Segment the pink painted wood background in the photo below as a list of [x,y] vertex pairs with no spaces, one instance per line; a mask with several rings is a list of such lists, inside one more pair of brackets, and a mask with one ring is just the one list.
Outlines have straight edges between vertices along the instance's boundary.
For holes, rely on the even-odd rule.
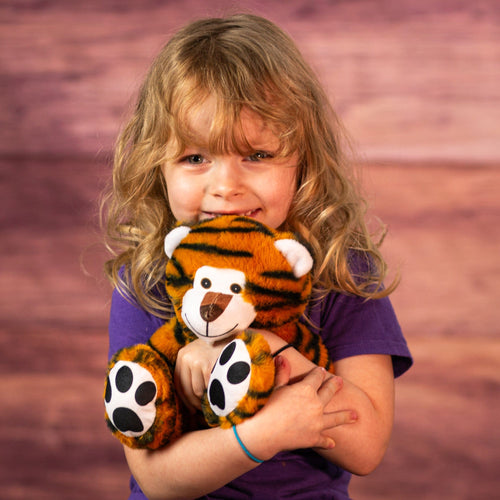
[[151,58],[178,25],[201,15],[215,15],[233,10],[251,10],[275,20],[291,34],[323,80],[364,161],[364,183],[373,211],[390,226],[384,249],[393,267],[400,266],[404,279],[393,300],[417,364],[397,384],[397,416],[391,448],[379,469],[369,477],[353,479],[351,493],[355,499],[379,500],[420,499],[488,500],[498,496],[500,352],[499,330],[500,170],[500,5],[495,0],[309,1],[120,1],[6,0],[0,4],[0,239],[1,257],[0,290],[1,401],[0,494],[1,499],[126,499],[128,473],[118,444],[107,433],[102,418],[101,394],[107,347],[106,324],[110,291],[100,272],[105,253],[99,243],[96,214],[99,193],[109,174],[109,160],[113,142]]

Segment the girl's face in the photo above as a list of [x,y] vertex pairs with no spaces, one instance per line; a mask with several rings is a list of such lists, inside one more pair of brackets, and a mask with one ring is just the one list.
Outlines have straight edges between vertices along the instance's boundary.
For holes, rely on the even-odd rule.
[[232,214],[249,216],[275,229],[283,224],[287,216],[296,189],[297,155],[278,159],[273,157],[273,152],[278,149],[279,140],[259,116],[248,110],[243,110],[241,115],[242,130],[253,150],[245,157],[237,153],[211,154],[206,147],[198,145],[208,144],[208,135],[215,112],[215,103],[211,98],[190,114],[190,126],[193,133],[193,144],[188,146],[179,157],[165,163],[161,169],[166,182],[171,211],[178,221],[193,223],[219,215]]

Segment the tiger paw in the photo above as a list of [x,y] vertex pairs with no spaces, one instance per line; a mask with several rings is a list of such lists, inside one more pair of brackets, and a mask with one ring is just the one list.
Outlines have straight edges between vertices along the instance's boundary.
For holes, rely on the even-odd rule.
[[271,394],[274,387],[274,361],[268,343],[260,334],[244,332],[237,337],[224,348],[213,367],[208,386],[202,401],[202,408],[207,423],[211,426],[229,427],[235,425],[252,416],[263,406]]
[[148,431],[154,422],[156,415],[157,386],[150,372],[138,364],[128,361],[118,361],[109,372],[105,392],[105,406],[108,417],[112,425],[126,437],[140,437]]
[[107,424],[115,436],[123,443],[132,448],[144,448],[155,449],[164,445],[173,438],[181,434],[182,426],[182,417],[169,368],[154,350],[147,346],[140,345],[121,350],[115,355],[110,363],[106,380],[104,398]]

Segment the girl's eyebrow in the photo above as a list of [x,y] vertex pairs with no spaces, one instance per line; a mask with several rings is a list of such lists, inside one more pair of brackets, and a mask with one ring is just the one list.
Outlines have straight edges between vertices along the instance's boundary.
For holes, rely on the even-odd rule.
[[209,153],[209,149],[207,145],[187,144],[186,144],[182,150],[180,152],[180,156],[199,153],[201,154],[205,154]]

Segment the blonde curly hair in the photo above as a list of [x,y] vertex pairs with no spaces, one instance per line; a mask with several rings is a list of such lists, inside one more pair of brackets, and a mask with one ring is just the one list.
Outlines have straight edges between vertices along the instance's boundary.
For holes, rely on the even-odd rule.
[[[381,286],[387,272],[387,266],[366,224],[366,205],[355,178],[353,169],[343,152],[347,145],[345,132],[316,77],[288,35],[270,21],[254,15],[241,14],[223,18],[209,18],[196,21],[179,30],[163,48],[152,65],[140,90],[135,111],[118,139],[115,153],[112,185],[103,200],[108,246],[114,257],[105,264],[105,272],[113,284],[124,294],[134,296],[142,307],[157,315],[168,317],[170,306],[156,291],[163,278],[166,259],[163,252],[163,238],[175,222],[169,203],[161,167],[172,155],[170,146],[167,157],[167,145],[176,144],[176,155],[181,154],[189,140],[189,112],[208,96],[216,98],[217,112],[210,133],[210,148],[214,151],[248,151],[248,144],[241,144],[242,133],[239,118],[244,107],[258,114],[281,140],[278,156],[286,157],[295,153],[298,157],[297,190],[283,228],[300,234],[311,246],[315,258],[314,281],[316,290],[334,290],[369,298],[379,298],[392,292],[397,284],[397,279],[385,288]],[[360,276],[351,265],[353,253],[357,253],[366,263]]]

